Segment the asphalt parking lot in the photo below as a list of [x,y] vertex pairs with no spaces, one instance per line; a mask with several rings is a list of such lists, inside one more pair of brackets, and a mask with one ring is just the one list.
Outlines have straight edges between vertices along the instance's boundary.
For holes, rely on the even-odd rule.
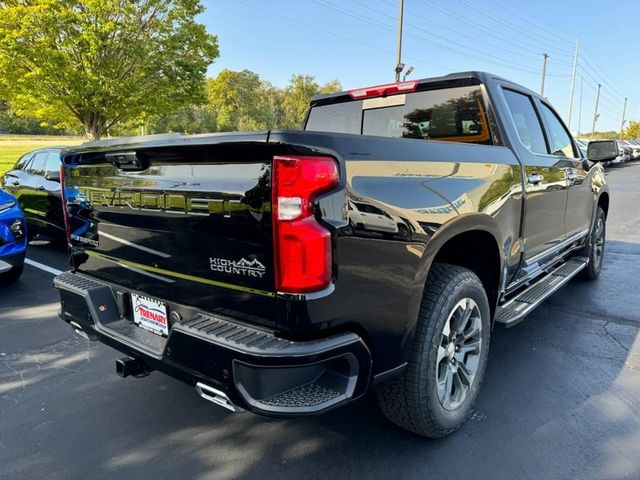
[[[465,478],[520,479],[525,478],[640,479],[640,223],[640,162],[611,168],[607,174],[612,193],[604,270],[597,283],[570,282],[516,328],[494,331],[486,378],[472,419],[455,435],[439,441],[420,438],[396,428],[381,415],[372,394],[346,407],[321,416],[280,420],[265,419],[248,413],[233,415],[200,399],[192,388],[158,373],[142,379],[122,379],[115,374],[114,360],[122,355],[106,346],[79,338],[57,317],[58,297],[52,286],[53,273],[28,265],[19,283],[0,288],[0,478],[32,479],[117,478],[220,478]],[[44,247],[30,247],[29,260],[61,271],[67,267],[65,253]]]

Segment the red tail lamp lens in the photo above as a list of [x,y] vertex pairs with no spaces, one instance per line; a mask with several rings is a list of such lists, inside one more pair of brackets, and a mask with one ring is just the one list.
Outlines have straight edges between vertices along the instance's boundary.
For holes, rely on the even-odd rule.
[[339,181],[338,165],[332,157],[289,156],[274,156],[272,185],[273,205],[274,246],[276,273],[276,287],[278,291],[289,293],[302,293],[318,290],[327,286],[331,280],[331,236],[329,231],[315,220],[314,213],[314,201],[319,195],[336,187]]

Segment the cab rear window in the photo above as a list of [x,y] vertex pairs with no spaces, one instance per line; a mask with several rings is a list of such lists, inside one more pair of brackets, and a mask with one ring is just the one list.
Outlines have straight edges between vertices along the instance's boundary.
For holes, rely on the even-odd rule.
[[311,108],[305,130],[338,133],[360,134],[390,137],[424,139],[486,144],[494,144],[481,91],[479,86],[467,86],[425,91],[318,106]]

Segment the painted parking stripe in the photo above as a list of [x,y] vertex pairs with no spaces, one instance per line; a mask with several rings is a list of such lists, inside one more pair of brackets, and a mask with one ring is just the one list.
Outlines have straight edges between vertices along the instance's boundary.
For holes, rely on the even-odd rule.
[[54,275],[59,275],[63,273],[63,271],[53,268],[41,263],[35,261],[28,258],[25,258],[25,263],[41,270],[45,271]]

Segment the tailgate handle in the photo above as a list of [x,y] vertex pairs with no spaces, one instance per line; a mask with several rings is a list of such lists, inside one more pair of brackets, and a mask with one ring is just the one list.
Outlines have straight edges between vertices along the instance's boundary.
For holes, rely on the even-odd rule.
[[148,167],[144,164],[148,163],[137,157],[136,152],[124,152],[122,153],[109,153],[105,155],[106,159],[115,165],[118,169],[126,171],[135,171],[144,170]]

